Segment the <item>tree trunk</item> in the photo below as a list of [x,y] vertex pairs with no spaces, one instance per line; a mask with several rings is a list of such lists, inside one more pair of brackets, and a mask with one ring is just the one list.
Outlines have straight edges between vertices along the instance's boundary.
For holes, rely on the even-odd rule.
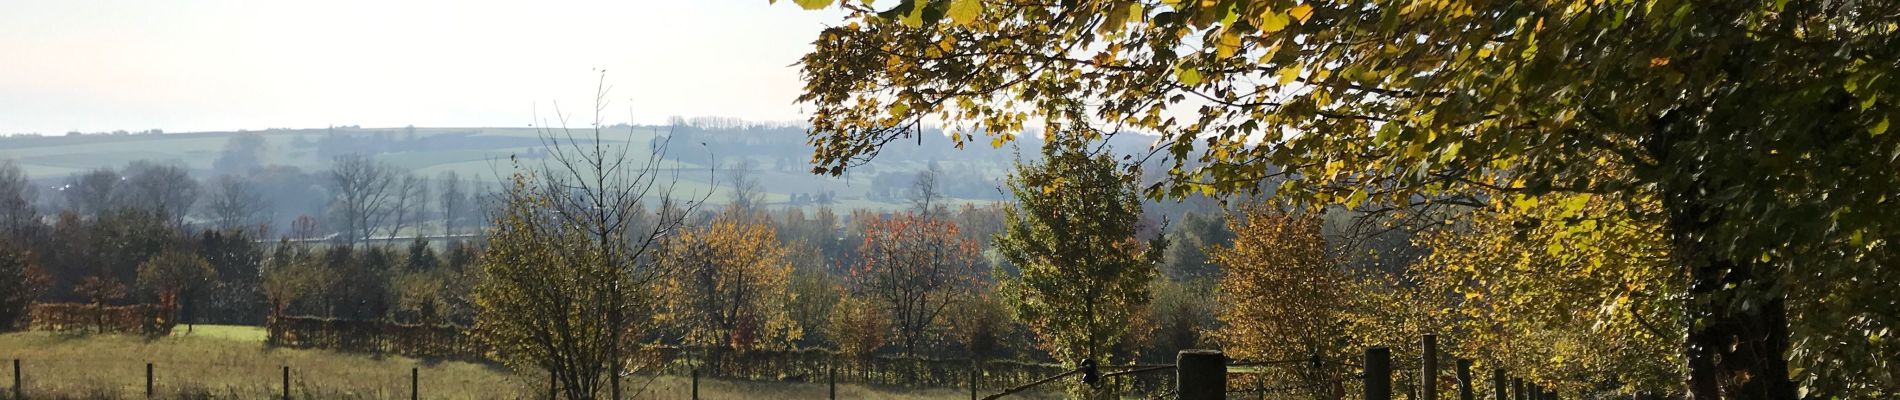
[[1740,399],[1797,399],[1795,384],[1790,380],[1785,356],[1789,348],[1788,323],[1785,312],[1785,292],[1776,288],[1779,278],[1772,266],[1725,257],[1708,244],[1712,229],[1723,216],[1692,196],[1678,195],[1670,199],[1668,224],[1677,259],[1687,267],[1691,278],[1687,308],[1692,317],[1686,342],[1690,376],[1689,381],[1690,398],[1698,400],[1727,398]]

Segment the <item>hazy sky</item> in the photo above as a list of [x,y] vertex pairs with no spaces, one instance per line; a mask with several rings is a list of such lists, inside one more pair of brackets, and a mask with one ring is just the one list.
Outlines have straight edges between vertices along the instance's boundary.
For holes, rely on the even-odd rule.
[[546,117],[554,100],[576,114],[589,108],[597,69],[605,69],[617,103],[610,120],[638,122],[657,123],[669,116],[725,116],[774,121],[802,120],[801,108],[792,102],[802,86],[793,65],[824,25],[838,20],[837,11],[807,12],[787,2],[771,6],[764,0],[470,1],[273,1],[7,0],[0,18],[0,133],[163,129],[170,132],[340,125],[384,126],[527,126],[538,107]]

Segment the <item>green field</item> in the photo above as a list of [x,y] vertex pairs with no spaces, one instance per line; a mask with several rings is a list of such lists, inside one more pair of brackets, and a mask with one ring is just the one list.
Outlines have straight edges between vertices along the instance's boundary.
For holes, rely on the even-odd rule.
[[[153,363],[156,389],[162,398],[275,398],[281,391],[282,367],[292,368],[292,397],[310,399],[393,399],[409,397],[410,368],[418,368],[421,397],[435,399],[502,399],[535,398],[545,394],[545,375],[517,374],[503,368],[484,364],[422,360],[400,357],[265,347],[263,330],[259,327],[198,325],[187,335],[182,325],[171,336],[157,338],[117,335],[74,335],[39,332],[0,334],[0,359],[21,359],[28,399],[121,399],[144,398],[145,363]],[[702,378],[700,388],[702,399],[825,398],[828,388],[821,384],[731,381]],[[678,399],[690,397],[691,383],[688,378],[672,376],[634,376],[625,383],[636,399]],[[839,384],[839,398],[868,399],[961,399],[969,396],[966,390],[944,389],[903,391]]]

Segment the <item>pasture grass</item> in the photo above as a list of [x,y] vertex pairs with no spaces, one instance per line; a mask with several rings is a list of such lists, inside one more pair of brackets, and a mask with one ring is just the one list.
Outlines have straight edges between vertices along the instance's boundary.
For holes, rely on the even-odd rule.
[[[0,400],[12,395],[10,360],[21,359],[27,397],[33,399],[132,399],[144,397],[145,365],[153,362],[157,397],[172,399],[255,399],[280,397],[283,366],[290,366],[292,397],[302,399],[400,399],[409,397],[410,368],[418,369],[422,399],[526,399],[546,397],[545,375],[532,371],[518,374],[496,365],[265,346],[261,327],[197,325],[189,335],[181,328],[171,336],[150,338],[124,335],[82,335],[42,332],[0,333],[0,359],[7,360]],[[824,399],[830,389],[823,383],[753,382],[701,378],[699,388],[701,399]],[[838,384],[838,398],[907,400],[966,399],[967,389],[907,389]],[[691,396],[691,379],[679,376],[634,376],[623,384],[632,399],[683,399]]]

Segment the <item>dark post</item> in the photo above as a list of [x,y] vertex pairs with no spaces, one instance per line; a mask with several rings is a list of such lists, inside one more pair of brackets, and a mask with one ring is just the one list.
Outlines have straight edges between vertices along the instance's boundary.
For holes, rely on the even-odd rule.
[[1506,375],[1503,369],[1494,369],[1493,378],[1494,400],[1509,400],[1508,393],[1508,384]]
[[1526,384],[1526,399],[1531,400],[1542,400],[1542,389],[1534,383],[1528,382]]
[[22,381],[21,359],[13,359],[13,394],[15,399],[24,399]]
[[154,364],[148,362],[146,370],[146,398],[152,398],[155,396],[154,373]]
[[412,387],[411,399],[415,400],[419,399],[419,369],[415,367],[412,367],[411,385]]
[[1226,358],[1220,350],[1208,350],[1193,349],[1181,350],[1177,355],[1176,381],[1178,400],[1224,400],[1227,388]]
[[691,400],[699,400],[699,372],[698,368],[694,368],[691,373]]
[[1433,334],[1427,334],[1422,337],[1421,342],[1422,347],[1420,384],[1423,400],[1437,400],[1437,383],[1438,371],[1437,336]]
[[833,400],[837,400],[836,375],[837,364],[835,360],[830,363],[828,370],[828,387],[829,399]]
[[1475,400],[1475,389],[1472,380],[1471,367],[1472,361],[1464,359],[1458,359],[1456,362],[1456,372],[1459,383],[1459,400]]
[[1365,350],[1364,363],[1365,368],[1364,381],[1365,400],[1392,400],[1392,391],[1390,349],[1383,347],[1373,347]]
[[290,400],[291,396],[290,381],[290,368],[287,366],[282,366],[282,400]]
[[1525,392],[1525,385],[1522,378],[1513,378],[1512,388],[1513,386],[1513,395],[1516,400],[1529,400],[1529,399]]
[[978,400],[978,387],[979,365],[977,360],[973,357],[970,364],[969,380],[971,400]]

